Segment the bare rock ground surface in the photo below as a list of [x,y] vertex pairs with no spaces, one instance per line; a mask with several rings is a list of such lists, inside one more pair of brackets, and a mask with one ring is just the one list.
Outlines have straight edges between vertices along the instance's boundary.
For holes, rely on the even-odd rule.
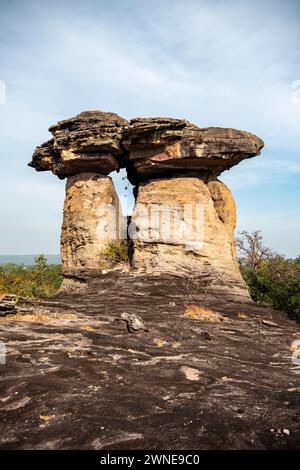
[[[92,276],[84,282],[80,291],[62,290],[53,298],[41,301],[20,301],[17,306],[17,314],[12,313],[0,318],[0,339],[6,348],[6,364],[0,363],[0,449],[254,449],[300,449],[299,407],[300,403],[300,366],[292,362],[292,344],[300,338],[300,327],[283,314],[252,303],[227,302],[225,296],[215,297],[212,291],[200,291],[195,283],[171,276],[153,278],[115,272]],[[123,312],[138,315],[147,326],[147,331],[141,329],[131,334],[121,316]]]

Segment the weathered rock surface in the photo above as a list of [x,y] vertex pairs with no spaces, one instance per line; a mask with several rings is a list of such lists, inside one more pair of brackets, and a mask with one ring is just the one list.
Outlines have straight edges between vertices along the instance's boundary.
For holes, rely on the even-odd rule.
[[122,143],[124,147],[129,153],[129,160],[128,169],[129,177],[133,183],[156,176],[170,176],[176,174],[193,173],[204,178],[212,176],[216,177],[223,171],[237,164],[243,159],[253,157],[259,154],[264,145],[263,141],[251,133],[234,129],[218,128],[200,128],[185,120],[166,118],[138,118],[130,121],[130,126],[125,131]]
[[[0,320],[0,338],[6,344],[7,356],[6,365],[0,364],[0,449],[7,449],[206,449],[300,449],[300,368],[292,360],[291,344],[300,338],[300,327],[282,314],[251,304],[228,303],[223,296],[216,298],[211,290],[208,295],[185,284],[186,280],[174,277],[148,278],[132,275],[105,274],[101,276],[98,271],[94,278],[90,278],[85,291],[76,295],[63,296],[18,307],[19,314],[24,313],[24,321],[14,321],[8,317]],[[223,322],[209,322],[182,316],[186,303],[200,303],[223,314]],[[148,326],[148,332],[129,334],[124,321],[119,320],[125,306],[128,314],[138,314]],[[275,323],[276,328],[263,324],[262,320]],[[36,322],[31,320],[33,314],[37,314]]]
[[140,184],[130,227],[134,230],[132,268],[142,273],[159,275],[166,273],[182,276],[194,277],[205,280],[219,290],[228,289],[232,295],[249,297],[248,291],[243,280],[238,267],[233,233],[236,219],[235,205],[229,190],[222,182],[216,180],[206,184],[201,178],[180,178],[158,179]]
[[216,179],[217,180],[210,180],[207,184],[207,186],[211,195],[214,205],[216,211],[220,220],[225,224],[228,230],[232,237],[233,237],[236,224],[236,206],[230,190],[224,183]]
[[106,174],[126,164],[128,168],[129,177],[133,183],[145,178],[187,172],[196,172],[198,176],[217,176],[223,171],[230,168],[238,163],[243,159],[252,157],[259,154],[263,146],[263,141],[251,133],[234,129],[218,128],[200,128],[186,120],[167,118],[139,118],[131,120],[130,123],[116,114],[99,111],[86,111],[68,120],[60,121],[49,129],[54,137],[37,148],[29,165],[33,167],[38,171],[50,171],[62,178],[83,171],[93,171]]
[[11,302],[6,301],[4,300],[0,300],[0,316],[4,316],[7,314],[15,313],[16,309],[15,305]]
[[122,227],[122,216],[118,197],[115,191],[111,178],[94,173],[87,172],[68,177],[66,188],[66,195],[64,205],[64,213],[61,237],[61,254],[64,271],[82,269],[100,269],[101,253],[110,241],[120,238]]
[[86,171],[97,172],[105,175],[119,168],[119,158],[123,153],[120,144],[123,132],[123,128],[127,125],[127,121],[114,113],[98,111],[89,111],[81,113],[73,118],[61,121],[49,128],[54,137],[35,149],[32,160],[29,164],[38,171],[51,171],[56,175],[62,178],[67,176]]

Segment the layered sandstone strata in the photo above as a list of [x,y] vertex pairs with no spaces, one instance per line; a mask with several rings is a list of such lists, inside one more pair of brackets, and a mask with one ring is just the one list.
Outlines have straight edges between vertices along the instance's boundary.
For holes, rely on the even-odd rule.
[[185,120],[166,118],[138,118],[130,121],[130,126],[125,130],[122,144],[128,152],[128,169],[129,179],[134,183],[156,177],[168,177],[176,175],[189,175],[193,174],[198,177],[207,178],[217,177],[223,171],[232,167],[244,159],[253,157],[259,154],[263,146],[263,141],[251,133],[234,129],[213,127],[207,128],[200,128]]
[[123,152],[120,144],[124,128],[127,124],[126,120],[113,113],[97,111],[86,111],[70,119],[61,121],[49,128],[54,137],[36,148],[32,160],[28,165],[39,171],[51,171],[56,175],[61,178],[79,173],[88,171],[95,172],[106,175],[120,167],[119,159]]

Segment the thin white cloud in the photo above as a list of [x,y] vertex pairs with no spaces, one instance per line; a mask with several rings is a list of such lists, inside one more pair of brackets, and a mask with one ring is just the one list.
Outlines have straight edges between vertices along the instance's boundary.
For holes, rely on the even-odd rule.
[[[17,10],[2,6],[1,80],[6,84],[7,104],[0,107],[0,158],[6,162],[0,166],[5,176],[10,175],[11,212],[22,210],[34,224],[37,207],[21,194],[42,194],[43,211],[39,211],[40,225],[46,226],[50,212],[61,206],[64,191],[51,188],[52,175],[38,175],[30,180],[30,188],[22,186],[29,173],[25,166],[35,146],[49,137],[47,129],[50,124],[86,109],[102,109],[116,112],[128,118],[140,115],[166,115],[186,118],[203,127],[211,125],[240,128],[254,132],[265,140],[266,148],[261,157],[241,164],[222,177],[235,191],[255,185],[258,211],[262,209],[260,201],[265,182],[285,182],[299,174],[300,106],[292,103],[291,96],[292,81],[300,79],[300,19],[299,2],[282,2],[274,0],[244,2],[228,0],[213,2],[206,0],[172,0],[141,2],[136,0],[103,2],[90,0],[74,2],[53,0],[46,2],[28,1],[20,4]],[[49,235],[41,229],[24,228],[22,243],[34,251],[39,235],[45,245],[44,251],[52,251],[46,247],[56,237],[58,245],[61,214],[58,210],[55,222],[49,224]],[[0,252],[8,252],[15,226],[9,225],[1,239]],[[116,184],[124,205],[126,200],[123,182],[117,179]],[[2,220],[7,211],[4,205],[0,208]],[[295,216],[298,214],[298,204],[293,200]],[[243,214],[243,204],[238,210]]]
[[275,183],[286,182],[287,184],[290,177],[300,175],[300,161],[288,160],[277,160],[270,158],[265,158],[260,156],[251,161],[246,160],[237,166],[232,168],[229,172],[224,172],[219,178],[226,183],[233,190],[245,189],[249,187],[263,185],[270,183]]

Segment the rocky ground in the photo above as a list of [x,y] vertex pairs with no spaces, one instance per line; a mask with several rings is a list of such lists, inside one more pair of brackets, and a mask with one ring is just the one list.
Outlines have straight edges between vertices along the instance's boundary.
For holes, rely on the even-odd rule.
[[[300,367],[292,361],[292,343],[300,338],[300,326],[282,314],[250,303],[229,302],[228,297],[197,289],[197,283],[187,283],[175,277],[151,278],[115,272],[91,277],[88,283],[80,282],[81,289],[60,291],[55,298],[43,301],[19,301],[16,311],[0,317],[0,340],[6,344],[6,364],[0,364],[0,449],[300,449]],[[140,316],[147,326],[133,334],[128,331],[128,323],[120,318],[123,312]]]

